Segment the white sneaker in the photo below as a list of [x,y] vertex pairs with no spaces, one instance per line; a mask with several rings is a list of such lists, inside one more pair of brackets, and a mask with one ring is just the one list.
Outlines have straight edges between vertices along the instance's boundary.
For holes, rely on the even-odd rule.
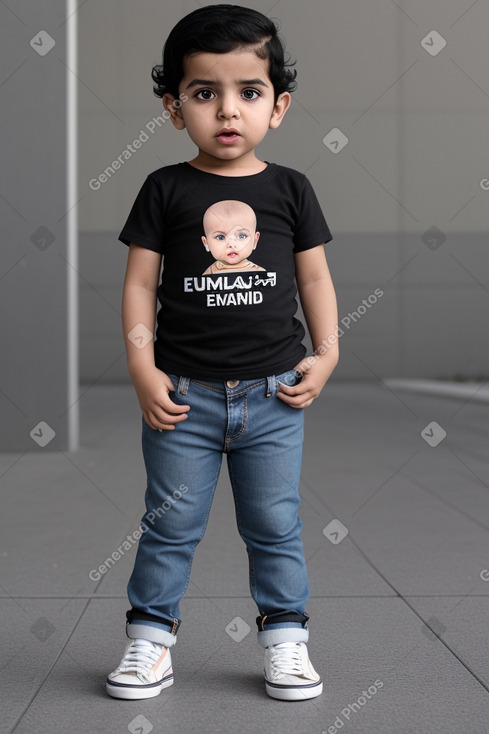
[[118,667],[106,679],[106,691],[110,696],[121,699],[143,699],[157,696],[163,688],[173,685],[173,675],[170,650],[162,645],[138,638],[130,641],[125,650],[124,655]]
[[273,698],[283,700],[300,700],[309,699],[319,696],[323,690],[323,684],[321,678],[314,669],[309,659],[306,642],[284,642],[265,648],[265,673],[266,693]]

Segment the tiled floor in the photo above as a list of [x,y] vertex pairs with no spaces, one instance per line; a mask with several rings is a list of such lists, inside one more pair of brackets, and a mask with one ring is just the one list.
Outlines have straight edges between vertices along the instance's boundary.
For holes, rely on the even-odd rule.
[[[104,676],[118,663],[125,644],[124,614],[128,606],[125,589],[135,555],[134,547],[96,581],[89,577],[136,527],[143,513],[144,473],[140,446],[138,405],[131,387],[91,387],[81,395],[82,447],[77,453],[39,452],[0,455],[1,523],[1,698],[0,731],[18,734],[160,732],[175,734],[251,734],[260,731],[269,734],[407,734],[482,734],[489,731],[489,526],[489,427],[487,403],[399,392],[374,384],[332,382],[307,412],[301,512],[312,596],[309,606],[311,659],[324,678],[324,694],[318,699],[292,704],[267,698],[262,679],[263,656],[254,636],[256,609],[249,595],[246,552],[236,529],[231,493],[224,464],[207,532],[196,553],[191,585],[182,605],[183,622],[173,657],[176,683],[153,700],[129,702],[112,700],[104,694]],[[241,617],[252,629],[238,644],[224,630],[234,617]],[[339,520],[349,531],[341,541],[333,544],[322,531],[332,520]]]

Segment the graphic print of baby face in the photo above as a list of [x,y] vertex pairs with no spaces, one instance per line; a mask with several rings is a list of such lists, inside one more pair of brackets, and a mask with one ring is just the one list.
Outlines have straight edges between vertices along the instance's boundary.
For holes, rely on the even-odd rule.
[[202,241],[207,251],[211,253],[216,261],[203,274],[211,274],[225,270],[241,271],[250,270],[265,270],[247,259],[256,246],[260,235],[256,230],[256,217],[252,208],[244,202],[233,200],[225,200],[213,204],[206,211],[203,218],[203,225],[205,236],[202,236]]

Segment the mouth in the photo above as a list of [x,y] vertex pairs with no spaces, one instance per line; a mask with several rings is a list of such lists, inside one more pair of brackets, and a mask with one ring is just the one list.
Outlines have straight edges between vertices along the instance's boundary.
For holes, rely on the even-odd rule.
[[227,254],[228,259],[229,258],[234,259],[238,256],[238,253],[236,252],[231,252]]
[[241,136],[237,130],[233,128],[222,128],[218,133],[216,137],[218,141],[224,144],[231,144],[236,142]]

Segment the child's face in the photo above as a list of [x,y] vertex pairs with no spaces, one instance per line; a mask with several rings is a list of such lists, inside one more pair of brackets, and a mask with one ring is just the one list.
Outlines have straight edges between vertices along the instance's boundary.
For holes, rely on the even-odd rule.
[[255,224],[251,217],[241,214],[231,217],[225,217],[209,212],[206,217],[205,228],[206,236],[202,238],[203,244],[215,259],[229,266],[237,266],[247,259],[256,246],[260,235],[255,230]]
[[[286,92],[279,96],[276,104],[274,89],[268,74],[269,59],[259,59],[253,51],[248,50],[217,54],[200,52],[184,59],[184,76],[180,84],[179,92],[188,95],[188,99],[172,116],[175,126],[180,129],[186,128],[193,142],[198,146],[200,153],[222,161],[232,161],[251,154],[265,136],[268,129],[278,127],[290,103],[290,94]],[[235,134],[231,135],[219,134],[223,128],[234,128]]]

